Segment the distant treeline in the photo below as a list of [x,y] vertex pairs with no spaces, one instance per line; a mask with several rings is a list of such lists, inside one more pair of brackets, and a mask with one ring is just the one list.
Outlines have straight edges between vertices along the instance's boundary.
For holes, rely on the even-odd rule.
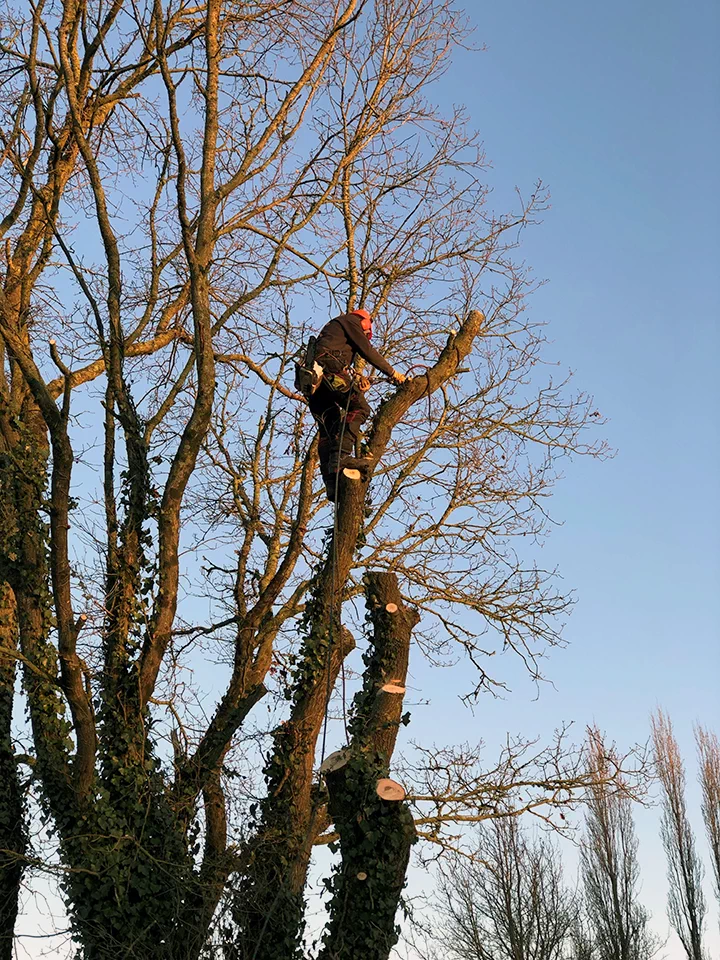
[[[580,851],[580,883],[571,887],[565,881],[559,849],[548,833],[531,834],[518,816],[491,819],[479,829],[472,856],[457,854],[441,865],[437,901],[440,924],[430,934],[428,956],[475,960],[650,960],[664,945],[648,926],[650,915],[640,900],[638,846],[633,817],[633,806],[638,798],[618,774],[619,757],[595,729],[589,739],[588,762],[594,775],[588,792]],[[659,783],[662,809],[661,836],[668,863],[668,916],[689,960],[708,960],[703,943],[707,906],[702,887],[704,869],[686,810],[684,765],[669,717],[659,710],[652,718],[652,777]],[[695,729],[702,802],[715,893],[720,905],[720,745],[717,735],[699,726]]]

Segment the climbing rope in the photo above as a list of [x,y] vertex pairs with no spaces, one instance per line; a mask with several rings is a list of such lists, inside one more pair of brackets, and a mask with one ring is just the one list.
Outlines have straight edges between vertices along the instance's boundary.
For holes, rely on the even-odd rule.
[[[325,666],[326,676],[326,690],[320,763],[322,767],[326,752],[329,706],[332,691],[331,676],[331,656],[333,645],[333,633],[335,618],[340,622],[342,611],[342,602],[337,580],[337,544],[338,522],[337,504],[339,489],[339,481],[340,469],[336,470],[333,511],[333,532],[331,558],[332,580],[332,597],[329,613],[328,642]],[[288,872],[282,882],[266,915],[253,952],[252,960],[256,960],[261,943],[266,933],[280,898],[287,888],[290,873]],[[342,627],[340,623],[340,647],[342,687],[342,714],[346,743],[349,743],[347,720],[346,683]],[[352,381],[343,415],[339,439],[338,460],[339,465],[352,392]],[[304,838],[303,846],[310,841],[313,828],[312,823]],[[430,396],[428,377],[428,398]]]
[[[341,599],[338,595],[337,586],[337,500],[339,488],[339,468],[336,472],[333,511],[333,534],[331,558],[332,576],[332,598],[329,614],[328,643],[325,667],[326,673],[326,691],[320,766],[325,758],[329,705],[331,694],[331,657],[333,642],[333,627],[335,615],[341,616]],[[260,947],[281,897],[287,889],[290,875],[288,870],[268,910],[256,942],[251,960],[256,960]],[[347,722],[346,695],[346,684],[342,627],[340,627],[340,651],[341,657],[343,722],[346,740],[349,741]],[[339,441],[338,468],[351,397],[352,385],[348,391],[348,399],[343,416]],[[311,819],[310,826],[304,837],[303,846],[309,843],[314,826]]]
[[[331,560],[332,576],[332,599],[329,612],[329,628],[328,645],[326,657],[326,693],[321,750],[321,765],[325,758],[329,707],[331,692],[331,657],[333,642],[333,629],[336,615],[340,619],[342,606],[337,587],[337,537],[338,527],[337,504],[339,488],[339,478],[340,474],[339,465],[346,425],[352,393],[352,381],[348,390],[348,397],[342,420],[338,446],[338,468],[335,473],[335,484],[333,510],[333,531]],[[340,640],[343,723],[347,742],[348,738],[346,700],[346,682],[343,643],[342,625],[339,627]]]

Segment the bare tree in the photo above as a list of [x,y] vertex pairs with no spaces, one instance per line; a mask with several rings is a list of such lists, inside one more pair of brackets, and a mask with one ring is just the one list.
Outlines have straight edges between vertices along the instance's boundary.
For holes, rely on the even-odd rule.
[[[7,236],[0,315],[4,353],[3,435],[11,516],[4,528],[4,570],[17,602],[20,645],[44,799],[55,821],[68,869],[65,887],[78,936],[92,955],[116,952],[119,944],[141,955],[197,956],[230,866],[226,852],[224,803],[216,781],[223,754],[246,713],[265,691],[261,683],[269,662],[267,641],[257,650],[253,626],[245,625],[242,662],[210,726],[190,756],[176,757],[174,785],[164,783],[151,741],[149,708],[171,636],[178,601],[180,508],[210,422],[216,385],[213,337],[232,316],[273,284],[290,238],[308,225],[337,178],[312,198],[299,194],[311,178],[315,156],[285,177],[286,148],[357,5],[316,11],[300,10],[279,22],[282,3],[258,3],[246,11],[212,1],[205,7],[98,7],[70,2],[46,11],[42,3],[15,18],[18,27],[4,53],[12,80],[6,104]],[[81,652],[80,633],[90,616],[75,613],[81,595],[71,559],[73,449],[72,390],[105,372],[102,576],[95,581],[99,643]],[[130,384],[126,363],[179,341],[188,343],[189,356],[154,409],[141,410]],[[303,467],[299,503],[285,563],[247,619],[268,629],[267,614],[282,588],[302,536],[315,461],[310,453]],[[57,292],[44,318],[41,278],[55,250],[84,302],[84,314],[56,323]],[[187,383],[183,423],[168,445],[160,492],[151,485],[149,450],[151,438]],[[238,220],[244,235],[244,289],[222,308],[207,278],[212,260],[231,270]],[[143,177],[148,156],[151,176],[138,197],[139,243],[118,232],[118,187],[124,176]],[[86,210],[94,212],[101,263],[88,265],[70,243],[72,217],[87,223]],[[59,376],[51,381],[36,352],[43,341],[43,320],[58,324],[48,352]],[[251,86],[244,124],[220,108],[222,98]],[[205,857],[195,869],[198,797],[204,798]],[[199,130],[188,133],[180,115],[200,97]],[[49,537],[43,521],[45,482],[50,475]],[[286,58],[294,64],[287,78],[275,69]],[[189,101],[179,86],[189,76],[194,85]],[[281,233],[268,235],[267,228],[275,214]],[[74,358],[86,350],[97,354],[76,366]],[[154,400],[168,380],[158,371]],[[115,912],[107,910],[110,889],[117,891]],[[276,74],[271,95],[265,77]]]
[[[3,3],[2,20],[0,128],[2,140],[0,191],[2,252],[0,256],[0,482],[2,506],[0,561],[2,605],[1,641],[3,782],[7,784],[2,828],[3,862],[2,950],[10,951],[19,883],[26,852],[17,766],[11,734],[12,704],[17,660],[24,664],[25,686],[30,699],[37,744],[36,771],[59,789],[71,771],[52,754],[67,740],[69,729],[60,719],[67,704],[72,712],[77,751],[74,773],[81,779],[87,774],[87,757],[93,743],[88,693],[83,689],[82,668],[75,651],[75,636],[83,622],[69,623],[67,601],[69,580],[63,573],[70,454],[66,434],[69,405],[67,389],[61,410],[54,404],[66,386],[79,383],[103,369],[104,359],[73,373],[47,385],[33,362],[30,341],[48,337],[43,322],[58,315],[58,296],[41,280],[51,264],[63,197],[73,192],[79,151],[56,50],[48,57],[46,3],[19,10]],[[74,100],[77,121],[84,129],[107,126],[119,101],[130,94],[148,73],[148,60],[140,53],[133,68],[114,73],[114,64],[105,62],[107,34],[118,14],[117,4],[101,22],[83,2],[63,6],[61,43],[77,69]],[[61,669],[58,674],[57,649],[46,643],[52,615],[49,598],[51,571],[59,606],[57,617]],[[45,497],[50,446],[54,463],[51,510]],[[54,533],[49,567],[45,531],[48,518]],[[153,350],[158,344],[135,343],[135,349]],[[95,68],[101,74],[97,85],[92,82]],[[81,335],[73,348],[82,351]],[[77,28],[84,23],[82,42]]]
[[[527,809],[547,818],[581,798],[591,777],[562,733],[550,746],[510,742],[496,766],[484,770],[477,746],[418,751],[401,767],[395,756],[410,650],[435,662],[461,655],[475,670],[468,697],[505,684],[487,669],[495,652],[519,656],[537,680],[546,646],[561,644],[561,620],[571,604],[552,574],[525,563],[515,545],[543,531],[558,460],[571,452],[601,454],[604,446],[585,442],[585,429],[599,417],[589,398],[542,374],[544,332],[524,312],[533,283],[513,255],[521,232],[545,207],[541,186],[508,214],[489,209],[482,153],[460,110],[444,117],[427,96],[468,28],[451,0],[354,0],[310,5],[271,0],[128,4],[65,0],[7,14],[13,29],[2,47],[2,283],[0,287],[0,478],[4,494],[0,568],[13,618],[1,645],[7,701],[19,661],[33,733],[35,776],[59,840],[65,897],[76,937],[88,957],[198,958],[232,876],[228,954],[260,960],[284,960],[301,954],[307,872],[314,844],[338,843],[323,956],[385,960],[397,935],[394,920],[413,842],[456,846],[458,825]],[[371,478],[341,484],[338,511],[330,518],[315,478],[316,442],[306,406],[291,386],[292,361],[305,333],[300,317],[368,304],[378,317],[382,350],[416,374],[397,392],[385,387],[364,441],[378,464]],[[350,718],[345,708],[348,662],[361,630],[351,606],[364,595],[370,620],[368,651]],[[320,775],[330,711],[347,724],[348,762]],[[217,688],[205,689],[191,672],[201,660],[221,663]],[[400,768],[408,782],[388,798],[378,784]],[[253,710],[263,697],[276,706],[270,730]],[[8,765],[15,765],[7,711],[2,717]]]
[[699,778],[702,791],[702,810],[710,849],[716,896],[720,903],[720,744],[716,734],[699,726],[695,730],[699,761]]
[[652,734],[657,772],[662,790],[662,815],[661,832],[668,863],[668,913],[671,923],[678,935],[689,960],[703,960],[702,938],[706,906],[702,888],[703,869],[695,848],[694,836],[687,817],[685,797],[685,770],[670,719],[659,709],[652,717]]
[[585,906],[592,932],[593,947],[600,960],[647,960],[657,951],[658,943],[647,928],[649,915],[638,900],[639,866],[637,856],[638,845],[632,815],[632,800],[615,780],[613,773],[618,767],[618,758],[612,748],[607,748],[599,731],[595,728],[589,731],[588,764],[595,775],[590,786],[581,856]]
[[575,918],[576,908],[573,897],[564,887],[559,852],[547,839],[529,841],[517,817],[495,820],[478,831],[479,842],[473,858],[469,860],[455,859],[442,872],[439,899],[441,930],[439,938],[448,956],[464,960],[556,960],[561,956]]
[[570,960],[593,960],[597,955],[591,925],[582,902],[578,904],[576,913],[568,933],[565,955]]

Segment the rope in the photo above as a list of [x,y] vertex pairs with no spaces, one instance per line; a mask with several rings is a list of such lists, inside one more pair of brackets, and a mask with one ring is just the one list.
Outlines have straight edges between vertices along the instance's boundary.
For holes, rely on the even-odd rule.
[[[340,469],[335,472],[335,483],[333,513],[333,535],[331,560],[332,572],[332,601],[330,607],[328,646],[325,666],[326,672],[326,699],[323,724],[320,765],[324,762],[326,748],[329,706],[331,694],[331,658],[335,613],[340,621],[342,604],[337,585],[337,536],[338,526],[337,505]],[[289,873],[284,879],[268,911],[255,946],[252,960],[256,960],[257,954],[281,895],[286,890],[289,877]],[[347,720],[346,691],[346,680],[342,629],[341,625],[340,630],[340,640],[342,691],[342,705],[343,723],[346,742],[349,743]],[[352,380],[343,416],[339,438],[338,468],[352,394]],[[312,822],[303,842],[303,846],[309,841],[313,827]],[[321,421],[322,428],[326,430],[325,423]]]
[[[332,587],[333,595],[330,609],[328,646],[325,666],[326,672],[326,699],[324,715],[320,766],[325,758],[329,705],[331,693],[331,659],[334,617],[335,613],[341,614],[341,604],[339,596],[337,600],[340,610],[336,611],[335,607],[337,592],[337,500],[339,488],[339,468],[336,472],[333,511],[333,539],[331,560],[332,570]],[[288,873],[279,888],[272,902],[265,918],[253,951],[252,960],[256,960],[259,949],[281,896],[287,888],[289,877]],[[340,631],[342,683],[343,721],[346,739],[348,742],[348,734],[346,708],[346,687],[342,627]],[[344,411],[339,439],[338,468],[342,449],[342,445],[352,392],[352,383],[348,393],[347,404]],[[313,826],[312,821],[303,841],[303,847],[309,842]],[[321,422],[322,427],[327,431],[324,422]]]
[[[339,488],[339,463],[352,394],[352,381],[348,390],[348,397],[342,420],[338,448],[338,468],[335,473],[335,483],[333,513],[333,534],[331,563],[332,569],[332,600],[330,608],[328,646],[326,660],[326,699],[321,750],[321,765],[325,758],[329,705],[331,693],[331,654],[333,642],[333,630],[335,615],[341,616],[341,600],[338,595],[337,584],[337,533],[338,529],[337,514],[337,503]],[[341,626],[340,631],[343,723],[347,742],[348,736],[346,704],[346,684],[342,629]],[[335,608],[336,602],[339,609]]]

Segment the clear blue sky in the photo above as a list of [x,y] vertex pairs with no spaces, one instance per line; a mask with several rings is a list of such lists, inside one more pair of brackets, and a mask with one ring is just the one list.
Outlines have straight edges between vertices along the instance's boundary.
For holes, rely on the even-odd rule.
[[[539,277],[549,279],[530,304],[535,317],[548,321],[553,355],[575,371],[577,385],[595,394],[597,407],[610,419],[604,431],[618,456],[603,464],[581,460],[569,466],[553,500],[553,515],[565,523],[544,546],[547,567],[558,563],[568,585],[576,588],[578,602],[566,632],[570,647],[553,655],[546,671],[556,686],[535,692],[522,684],[503,704],[484,699],[472,717],[455,705],[456,681],[448,674],[416,679],[436,709],[416,709],[410,735],[437,735],[437,711],[441,703],[457,729],[446,731],[445,740],[483,737],[493,745],[509,730],[524,734],[547,733],[560,721],[596,722],[622,745],[647,739],[649,713],[660,704],[671,714],[688,765],[689,803],[704,856],[691,726],[695,720],[720,731],[720,634],[718,608],[720,577],[720,412],[718,268],[720,264],[720,96],[720,6],[705,0],[683,5],[665,0],[593,3],[519,0],[513,3],[473,4],[469,9],[485,52],[464,52],[442,85],[445,102],[464,101],[485,142],[498,209],[509,203],[515,185],[526,193],[537,177],[549,184],[553,201],[542,225],[526,233],[524,252]],[[638,815],[645,899],[659,932],[666,935],[664,863],[657,834],[656,810]],[[708,881],[710,954],[720,956],[717,910]],[[671,938],[664,956],[680,960],[681,946]]]

